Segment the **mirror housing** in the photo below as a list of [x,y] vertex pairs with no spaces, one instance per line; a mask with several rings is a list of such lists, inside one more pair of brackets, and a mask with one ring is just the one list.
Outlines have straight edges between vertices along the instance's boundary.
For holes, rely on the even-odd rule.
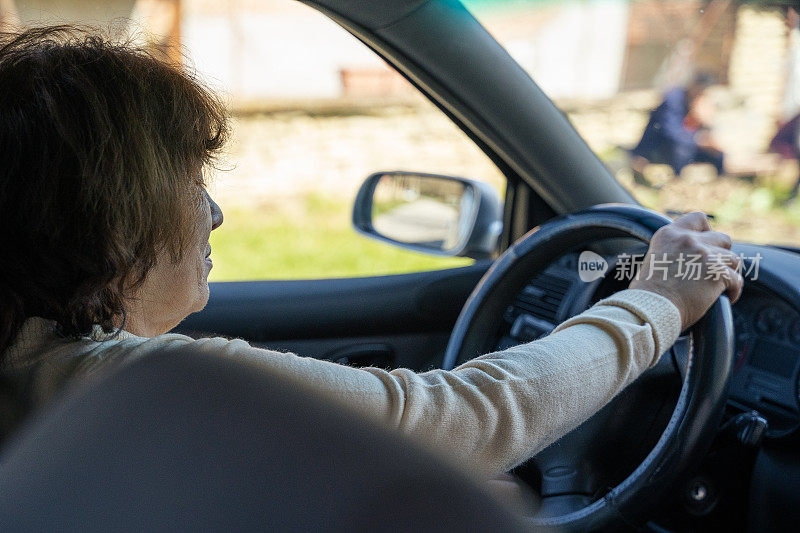
[[490,259],[495,252],[498,238],[502,230],[502,203],[496,191],[488,184],[462,178],[403,171],[376,172],[367,178],[358,192],[353,209],[353,225],[358,232],[369,237],[419,252],[436,255],[469,257],[475,259]]

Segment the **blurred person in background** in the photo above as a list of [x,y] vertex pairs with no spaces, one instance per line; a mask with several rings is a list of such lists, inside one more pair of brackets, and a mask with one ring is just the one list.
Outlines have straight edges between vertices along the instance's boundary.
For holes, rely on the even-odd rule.
[[724,172],[724,155],[712,136],[710,126],[714,110],[713,104],[707,96],[707,90],[714,82],[713,77],[706,73],[698,73],[687,87],[674,88],[665,93],[662,103],[652,112],[639,144],[631,151],[634,176],[639,184],[648,184],[642,174],[644,167],[650,163],[665,164],[671,166],[677,178],[685,166],[692,163],[711,163],[720,175]]
[[[800,161],[800,114],[797,114],[787,122],[781,126],[773,139],[771,140],[769,148],[770,152],[780,155],[783,159],[790,160]],[[792,202],[797,198],[800,185],[800,175],[792,187],[787,202]]]
[[[786,87],[781,112],[781,118],[778,122],[778,131],[771,141],[769,147],[769,151],[777,154],[786,160],[800,161],[800,14],[794,9],[788,8],[786,22],[789,33],[789,42],[786,65]],[[800,185],[800,175],[790,191],[788,201],[792,202],[797,198]]]

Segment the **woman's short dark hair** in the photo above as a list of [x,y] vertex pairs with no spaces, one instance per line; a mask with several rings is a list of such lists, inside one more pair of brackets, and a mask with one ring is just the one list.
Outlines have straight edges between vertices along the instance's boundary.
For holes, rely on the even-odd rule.
[[0,353],[6,351],[26,317],[37,316],[56,320],[63,334],[70,336],[86,335],[95,323],[110,332],[124,312],[127,293],[140,285],[163,251],[177,262],[195,230],[197,211],[202,204],[204,166],[213,161],[226,140],[226,115],[218,99],[198,82],[192,74],[159,60],[142,48],[102,37],[97,31],[71,26],[53,26],[0,34],[0,246],[4,258],[0,276]]

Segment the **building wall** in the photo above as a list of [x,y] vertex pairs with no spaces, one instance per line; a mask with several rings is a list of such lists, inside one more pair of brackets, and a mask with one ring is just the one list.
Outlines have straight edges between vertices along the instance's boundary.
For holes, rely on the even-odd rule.
[[550,97],[557,98],[606,98],[618,93],[624,58],[629,10],[629,2],[602,0],[588,0],[579,2],[522,3],[518,2],[477,4],[473,10],[476,17],[509,52]]
[[[190,52],[198,69],[227,89],[233,99],[276,98],[334,98],[342,96],[347,88],[342,82],[343,72],[362,76],[359,82],[377,87],[379,92],[387,88],[402,91],[383,62],[353,37],[322,15],[302,4],[271,0],[261,3],[233,1],[223,8],[206,0],[183,0],[183,43]],[[554,97],[608,97],[617,92],[622,68],[628,8],[626,3],[592,0],[587,2],[568,2],[543,8],[535,4],[509,9],[495,7],[478,13],[479,18],[533,77]],[[389,79],[375,81],[375,73]]]
[[[692,35],[703,16],[699,9],[713,4],[728,6],[696,57],[701,61],[715,59],[728,68],[723,77],[729,82],[715,92],[719,105],[716,128],[721,144],[732,153],[756,153],[764,150],[775,129],[786,84],[788,35],[783,8],[713,1],[709,5],[696,0],[677,2],[588,0],[584,2],[502,3],[475,4],[475,14],[550,96],[562,102],[599,150],[634,143],[646,118],[649,103],[658,101],[658,86],[642,98],[617,95],[631,75],[631,51],[638,46],[675,47],[677,35]],[[189,65],[194,67],[235,106],[245,101],[258,105],[275,100],[294,100],[299,108],[307,100],[352,98],[362,103],[365,98],[407,91],[409,86],[351,35],[321,14],[300,3],[287,0],[110,0],[103,2],[84,0],[0,0],[0,8],[6,10],[13,3],[23,25],[69,20],[105,25],[112,19],[128,18],[145,30],[157,33],[171,31],[180,37]],[[179,32],[170,29],[177,5],[181,4]]]
[[728,142],[741,149],[754,151],[765,150],[770,139],[776,131],[786,82],[786,64],[789,36],[785,21],[785,10],[781,8],[750,5],[744,5],[738,9],[736,36],[731,59],[729,74],[729,85],[731,104],[741,106],[742,112],[731,119],[729,124],[720,124],[720,130],[729,132]]
[[633,0],[630,4],[630,15],[628,19],[625,65],[623,73],[622,90],[633,90],[657,87],[662,88],[686,82],[693,71],[705,71],[714,74],[720,82],[726,83],[731,47],[735,34],[737,3],[727,0],[685,0],[669,2],[658,0]]
[[13,3],[20,21],[23,25],[79,21],[83,23],[105,25],[111,20],[121,18],[129,18],[133,12],[135,0],[106,0],[102,1],[92,0],[15,0]]
[[363,45],[325,16],[302,4],[283,0],[269,0],[259,3],[230,1],[227,7],[201,0],[183,0],[182,29],[183,44],[189,52],[191,62],[210,81],[227,92],[233,100],[271,99],[336,98],[342,95],[341,70],[348,69],[382,68],[384,63]]

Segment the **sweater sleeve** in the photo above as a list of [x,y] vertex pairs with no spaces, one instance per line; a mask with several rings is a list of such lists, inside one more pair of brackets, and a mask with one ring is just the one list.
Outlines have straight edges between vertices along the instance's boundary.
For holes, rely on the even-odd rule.
[[353,368],[329,362],[256,348],[241,340],[205,339],[192,341],[197,347],[249,359],[315,392],[328,401],[338,402],[373,417],[452,457],[478,475],[492,476],[512,468],[582,423],[655,362],[675,342],[680,330],[680,316],[676,307],[666,298],[644,290],[626,290],[600,302],[585,312],[564,322],[549,336],[536,341],[476,358],[451,371],[437,370],[419,373],[406,369]]

